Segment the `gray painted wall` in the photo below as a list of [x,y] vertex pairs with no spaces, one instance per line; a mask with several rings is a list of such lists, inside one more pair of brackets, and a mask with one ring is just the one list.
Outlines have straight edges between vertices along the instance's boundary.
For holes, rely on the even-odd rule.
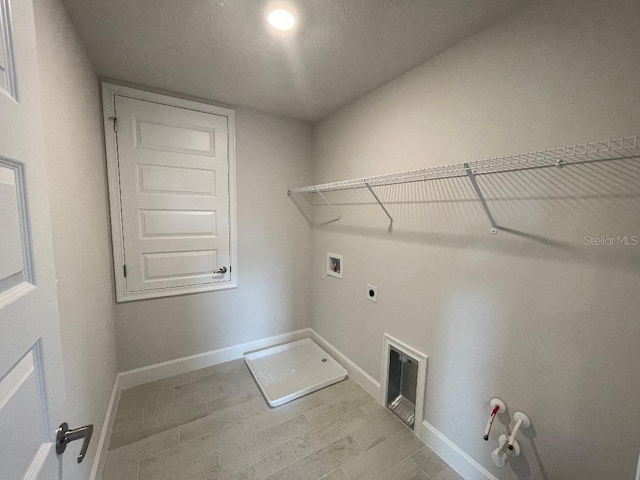
[[[499,224],[510,229],[494,236],[465,179],[380,189],[397,221],[389,233],[385,215],[364,191],[332,196],[344,217],[342,222],[316,226],[314,234],[312,289],[314,296],[312,327],[375,378],[380,378],[382,337],[385,331],[429,355],[425,419],[500,479],[525,478],[574,479],[633,478],[640,448],[640,411],[637,406],[640,389],[640,297],[640,246],[602,247],[586,246],[584,236],[640,235],[640,168],[635,164],[600,165],[496,176],[481,181]],[[540,0],[323,120],[315,129],[315,183],[421,168],[638,133],[640,122],[640,3],[634,0],[544,1]],[[504,470],[494,467],[489,456],[505,426],[497,423],[490,443],[481,440],[491,396],[501,396],[511,410],[529,413],[535,427],[519,437],[525,453]],[[327,251],[344,254],[344,279],[322,278]],[[379,287],[379,304],[364,299],[367,282]]]
[[57,288],[69,415],[65,420],[73,427],[93,423],[95,427],[93,440],[86,460],[79,466],[73,454],[65,455],[65,480],[88,479],[117,371],[114,325],[115,320],[106,180],[99,88],[97,77],[81,43],[60,2],[56,0],[39,0],[34,2],[45,148],[56,272],[58,281]]
[[[284,193],[287,187],[475,159],[638,132],[640,121],[640,32],[636,26],[640,5],[633,0],[556,2],[540,0],[338,112],[316,126],[313,149],[310,125],[246,110],[237,110],[239,289],[128,303],[115,307],[119,368],[126,370],[299,329],[311,326],[378,379],[383,332],[388,332],[430,355],[425,419],[500,478],[632,478],[640,445],[636,399],[640,391],[640,322],[640,247],[585,247],[584,236],[640,235],[639,201],[640,171],[631,164],[503,176],[482,181],[496,217],[507,230],[493,237],[466,182],[436,182],[427,187],[398,187],[382,193],[397,221],[389,233],[384,215],[368,196],[351,193],[340,199],[344,222],[315,227],[313,234]],[[116,372],[112,326],[114,314],[99,97],[96,76],[59,2],[40,0],[35,4],[61,322],[73,424],[101,423]],[[536,428],[520,438],[525,454],[505,470],[495,469],[488,458],[496,437],[488,445],[480,439],[491,396],[500,395],[513,411],[529,412]],[[343,280],[321,276],[327,250],[346,255]],[[379,286],[379,304],[364,300],[366,282]],[[85,478],[90,461],[65,471],[70,478]]]
[[311,231],[286,194],[286,188],[311,183],[311,128],[307,123],[240,109],[236,112],[237,148],[238,257],[239,287],[235,289],[117,304],[116,310],[119,365],[121,371],[230,346],[308,327],[310,323],[310,308],[309,267],[311,256]]

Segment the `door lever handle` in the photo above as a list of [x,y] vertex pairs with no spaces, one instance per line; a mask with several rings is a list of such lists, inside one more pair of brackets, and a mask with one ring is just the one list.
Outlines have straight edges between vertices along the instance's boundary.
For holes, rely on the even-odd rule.
[[214,274],[225,274],[227,272],[227,268],[225,266],[221,267],[221,268],[214,272]]
[[69,429],[67,423],[62,423],[56,431],[56,453],[59,455],[63,453],[66,449],[67,443],[84,438],[80,453],[77,458],[77,463],[81,463],[84,459],[93,433],[93,424],[88,425],[75,429]]

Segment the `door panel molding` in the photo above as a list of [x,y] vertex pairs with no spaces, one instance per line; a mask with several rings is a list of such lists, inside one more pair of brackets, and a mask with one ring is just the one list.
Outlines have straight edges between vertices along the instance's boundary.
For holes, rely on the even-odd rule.
[[11,11],[9,0],[0,0],[0,90],[18,102],[17,89],[17,85],[15,73],[15,66],[13,40]]
[[[3,467],[3,474],[8,474],[7,478],[19,478],[21,473],[31,471],[36,466],[39,472],[42,460],[37,453],[51,443],[42,443],[42,438],[48,438],[50,434],[49,407],[44,383],[43,366],[40,341],[37,341],[22,357],[0,380],[0,411],[4,412],[0,420],[0,429],[5,432],[22,432],[18,435],[13,436],[11,440],[14,451],[2,449],[0,453],[0,463]],[[14,455],[15,451],[29,453],[23,457]]]
[[0,235],[0,265],[10,270],[4,271],[0,270],[0,309],[8,305],[35,288],[34,269],[32,251],[31,231],[28,213],[26,185],[24,164],[19,161],[0,156],[0,204],[4,205],[0,216],[0,220],[9,224],[13,223],[13,227],[4,230]]

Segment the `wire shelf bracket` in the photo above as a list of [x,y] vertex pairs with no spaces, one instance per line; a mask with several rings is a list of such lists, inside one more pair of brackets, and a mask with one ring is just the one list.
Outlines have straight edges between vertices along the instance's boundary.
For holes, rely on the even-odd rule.
[[330,203],[322,193],[319,189],[316,189],[316,193],[320,196],[325,203],[331,210],[337,218],[335,219],[337,220],[341,220],[341,216],[340,215]]
[[377,187],[456,178],[468,178],[491,224],[491,233],[496,234],[499,228],[495,221],[477,181],[477,176],[503,174],[549,168],[556,168],[560,170],[576,165],[613,161],[640,160],[640,135],[632,136],[517,154],[461,163],[450,164],[403,172],[340,181],[290,189],[287,193],[297,205],[293,195],[300,195],[312,206],[305,194],[318,194],[337,218],[341,221],[341,216],[322,193],[367,188],[393,225],[393,217],[373,189]]
[[498,234],[498,227],[489,208],[472,169],[468,163],[465,163],[464,165],[466,173],[475,192],[478,197],[491,225],[491,234]]
[[390,226],[392,226],[394,221],[392,217],[387,209],[381,201],[378,196],[368,183],[364,183],[376,201],[380,206],[390,221]]

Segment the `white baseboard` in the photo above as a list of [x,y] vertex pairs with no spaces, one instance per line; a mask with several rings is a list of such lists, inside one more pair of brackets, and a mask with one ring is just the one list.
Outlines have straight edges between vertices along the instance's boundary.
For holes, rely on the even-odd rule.
[[[415,431],[420,436],[421,440],[466,480],[499,480],[448,438],[425,420],[422,424],[421,432]],[[381,399],[381,385],[354,362],[311,328],[311,338],[326,351],[348,371],[349,376],[361,386],[377,400]]]
[[500,480],[492,474],[432,425],[425,420],[422,424],[422,433],[421,437],[425,444],[429,447],[448,464],[460,475],[467,480]]
[[320,335],[311,328],[307,328],[225,348],[181,358],[119,373],[119,386],[120,390],[181,374],[190,371],[211,366],[241,358],[244,353],[307,338],[311,338],[320,346],[334,357],[348,372],[350,377],[377,399],[380,398],[380,383],[373,378]]
[[[96,480],[100,478],[107,446],[107,440],[110,436],[115,418],[115,414],[121,390],[198,369],[241,358],[244,353],[306,338],[310,338],[331,355],[340,364],[346,369],[350,377],[377,400],[381,398],[381,384],[359,366],[311,328],[300,330],[237,345],[119,373],[116,379],[105,418],[90,479]],[[425,420],[422,424],[421,440],[462,476],[468,480],[499,480],[448,438]]]
[[312,330],[307,328],[250,342],[198,354],[131,370],[120,373],[120,389],[124,389],[195,370],[242,358],[244,353],[310,337]]
[[115,412],[116,412],[121,390],[120,383],[120,372],[116,377],[112,391],[111,396],[105,416],[98,443],[95,457],[90,476],[90,480],[97,480],[101,478],[103,468],[105,460],[105,456],[108,445],[108,439],[110,438],[115,419]]
[[[416,433],[420,436],[421,440],[466,480],[499,480],[448,438],[425,420],[421,429],[416,429]],[[326,351],[348,371],[349,376],[361,386],[377,400],[381,399],[381,384],[368,374],[354,362],[311,328],[311,338]]]
[[244,353],[306,338],[311,337],[311,329],[307,328],[250,342],[152,365],[118,373],[114,385],[99,440],[96,455],[89,480],[100,480],[108,444],[115,420],[115,416],[121,390],[187,372],[241,358]]
[[320,335],[312,329],[309,329],[311,333],[310,338],[315,341],[318,345],[326,351],[340,364],[346,369],[350,377],[355,381],[377,400],[381,399],[380,390],[380,382],[377,381],[355,363],[336,348]]

